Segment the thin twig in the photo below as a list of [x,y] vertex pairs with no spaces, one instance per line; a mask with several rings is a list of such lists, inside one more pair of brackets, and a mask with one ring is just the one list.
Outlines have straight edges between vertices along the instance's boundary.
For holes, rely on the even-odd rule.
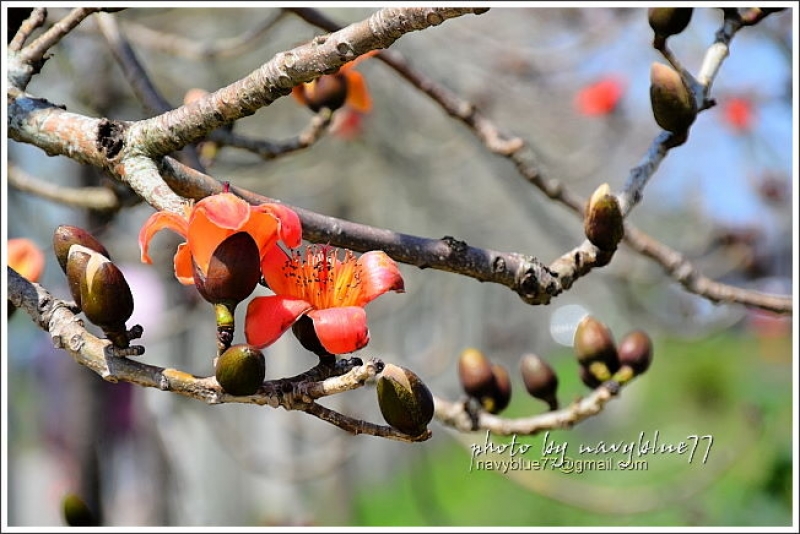
[[35,30],[43,25],[47,18],[48,12],[46,8],[40,7],[34,9],[26,20],[21,25],[14,37],[8,46],[8,50],[12,52],[16,52],[20,51],[26,41]]
[[14,165],[8,165],[8,184],[20,191],[31,193],[45,199],[62,204],[79,208],[86,208],[98,211],[117,211],[121,206],[120,200],[112,189],[105,187],[83,187],[77,188],[58,185],[35,177],[23,171]]
[[202,42],[195,39],[188,39],[182,36],[158,31],[140,24],[128,21],[124,22],[124,27],[129,38],[136,45],[163,52],[179,57],[200,61],[218,58],[233,57],[241,54],[255,45],[258,38],[265,34],[277,24],[285,15],[284,11],[280,11],[273,16],[266,19],[259,24],[235,37],[219,39],[213,42]]
[[607,382],[596,388],[587,396],[577,400],[565,408],[528,417],[514,418],[505,418],[482,410],[475,414],[469,413],[465,402],[452,402],[438,397],[434,397],[436,419],[442,423],[463,432],[487,430],[496,435],[508,436],[513,435],[534,435],[546,430],[570,428],[580,422],[601,412],[607,403],[618,396],[620,385],[615,382]]
[[308,148],[317,142],[329,128],[333,115],[329,109],[323,108],[319,113],[313,116],[308,126],[295,137],[281,142],[276,142],[254,139],[220,129],[216,130],[209,135],[208,139],[221,145],[246,150],[254,153],[266,160],[272,159]]
[[31,63],[37,63],[43,60],[46,52],[60,41],[65,36],[81,23],[84,19],[100,10],[100,8],[75,8],[68,14],[30,44],[26,46],[20,51],[23,61]]

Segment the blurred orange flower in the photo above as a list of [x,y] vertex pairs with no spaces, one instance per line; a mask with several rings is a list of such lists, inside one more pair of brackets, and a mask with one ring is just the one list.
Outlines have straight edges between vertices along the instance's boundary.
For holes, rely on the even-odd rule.
[[373,50],[344,65],[336,73],[324,75],[312,81],[295,86],[292,90],[292,94],[295,99],[315,112],[325,107],[334,111],[344,106],[360,113],[367,113],[371,111],[372,101],[366,82],[362,74],[354,70],[355,66],[362,61],[377,54],[379,50]]
[[193,261],[203,275],[207,273],[212,256],[220,243],[235,233],[246,232],[256,241],[261,259],[281,239],[287,246],[297,246],[301,243],[302,232],[299,218],[294,211],[280,204],[272,203],[253,206],[232,193],[224,192],[203,199],[188,208],[183,216],[174,213],[161,211],[154,213],[146,222],[139,233],[139,243],[141,251],[141,261],[148,264],[152,263],[148,250],[150,241],[157,232],[164,229],[172,230],[187,240],[180,244],[174,259],[175,275],[180,282],[187,285],[194,283]]
[[596,82],[584,87],[577,93],[574,103],[579,113],[588,116],[597,116],[610,114],[616,109],[620,100],[624,93],[625,89],[623,80],[615,76],[606,76]]
[[312,320],[317,339],[329,354],[344,354],[363,348],[369,341],[365,305],[377,297],[389,291],[404,292],[404,281],[396,263],[383,251],[370,251],[357,258],[351,250],[345,250],[344,257],[340,257],[339,250],[324,246],[311,245],[305,248],[305,254],[295,250],[290,255],[277,247],[270,249],[262,261],[262,271],[268,286],[276,295],[254,298],[249,304],[246,316],[245,333],[248,343],[262,348],[274,342],[304,314]]
[[45,264],[45,257],[42,251],[32,240],[25,238],[14,238],[8,240],[8,265],[12,268],[19,274],[32,282],[37,282],[43,272]]

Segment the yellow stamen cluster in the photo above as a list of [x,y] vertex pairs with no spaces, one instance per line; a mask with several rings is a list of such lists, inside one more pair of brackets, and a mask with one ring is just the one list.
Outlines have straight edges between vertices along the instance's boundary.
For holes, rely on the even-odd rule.
[[284,276],[295,280],[291,287],[292,296],[308,301],[317,309],[322,309],[357,305],[359,293],[358,288],[361,282],[361,268],[353,252],[345,249],[344,258],[339,258],[339,250],[326,245],[322,246],[311,245],[306,248],[304,256],[300,251],[294,251],[283,267]]

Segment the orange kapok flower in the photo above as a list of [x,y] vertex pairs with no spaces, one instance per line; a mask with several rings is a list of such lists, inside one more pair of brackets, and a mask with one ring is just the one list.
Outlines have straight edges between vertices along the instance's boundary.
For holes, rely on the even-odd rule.
[[262,260],[262,272],[269,288],[274,291],[276,295],[255,298],[249,303],[246,316],[245,333],[248,343],[262,348],[274,342],[301,317],[305,315],[312,320],[314,332],[323,348],[331,355],[350,353],[367,345],[369,338],[365,305],[377,297],[389,291],[404,292],[404,281],[396,263],[384,251],[370,251],[357,258],[351,250],[345,250],[343,259],[338,250],[327,246],[307,246],[304,253],[296,250],[288,254],[278,247],[271,248]]
[[368,113],[372,107],[372,101],[364,78],[362,74],[353,69],[361,61],[376,54],[376,50],[367,53],[344,65],[336,73],[323,75],[316,79],[296,86],[292,90],[292,94],[295,99],[315,112],[326,107],[334,111],[344,106],[360,113]]
[[16,272],[33,283],[38,281],[44,269],[45,262],[45,258],[44,254],[41,250],[32,240],[25,238],[14,238],[8,240],[8,265],[16,271]]
[[185,238],[186,242],[179,245],[174,260],[175,275],[180,282],[187,285],[195,283],[193,262],[200,274],[207,274],[212,257],[220,244],[235,233],[243,232],[249,234],[257,244],[260,259],[280,240],[289,246],[298,246],[301,241],[301,225],[298,215],[288,207],[275,203],[270,203],[254,206],[230,192],[225,192],[209,196],[186,208],[184,215],[161,211],[153,214],[142,227],[139,236],[142,263],[153,263],[148,253],[150,240],[159,230],[170,229]]
[[585,87],[578,92],[575,98],[575,105],[579,113],[588,116],[594,116],[607,115],[613,112],[616,108],[624,92],[624,84],[619,78],[612,76],[608,76],[603,78],[596,82]]

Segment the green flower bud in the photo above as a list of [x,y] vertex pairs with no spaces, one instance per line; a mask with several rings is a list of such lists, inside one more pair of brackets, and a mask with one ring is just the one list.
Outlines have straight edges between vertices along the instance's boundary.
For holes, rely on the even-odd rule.
[[217,381],[224,390],[231,395],[244,396],[255,394],[264,382],[266,370],[264,354],[258,349],[246,344],[238,344],[230,347],[217,359],[215,374]]
[[494,387],[494,373],[493,375],[491,364],[481,351],[473,348],[468,348],[461,352],[458,362],[458,371],[459,377],[463,390],[471,397],[479,398],[490,393]]
[[64,521],[68,526],[77,527],[89,527],[100,526],[97,517],[90,509],[83,499],[74,493],[69,492],[62,498],[62,510]]
[[530,395],[546,402],[551,410],[558,410],[558,402],[556,396],[558,385],[558,380],[557,376],[550,365],[545,360],[534,354],[526,354],[521,358],[520,365],[521,375],[526,389]]
[[667,37],[681,33],[688,25],[692,16],[693,8],[648,8],[648,21],[655,34],[656,38],[661,38],[666,39]]
[[680,74],[671,67],[654,61],[651,67],[651,79],[650,92],[651,106],[656,123],[663,129],[676,134],[685,134],[697,116],[697,108],[694,96],[683,80]]
[[110,259],[110,255],[104,246],[88,232],[78,227],[67,225],[61,225],[56,228],[53,237],[53,245],[55,254],[62,270],[66,275],[67,269],[67,262],[70,249],[72,245],[77,244],[100,253]]
[[208,266],[207,272],[203,273],[197,264],[193,262],[195,285],[203,298],[213,304],[224,303],[233,308],[240,302],[250,296],[261,277],[260,262],[260,256],[258,246],[252,236],[245,232],[238,232],[228,237],[220,243],[213,253]]
[[584,220],[584,231],[587,238],[600,250],[613,253],[624,234],[623,218],[620,207],[616,197],[610,191],[609,184],[605,183],[597,188],[587,203]]
[[640,330],[636,330],[625,335],[620,342],[617,349],[621,366],[629,366],[633,371],[635,375],[639,375],[645,372],[649,367],[652,361],[652,342],[648,334]]
[[387,363],[377,383],[377,393],[380,410],[386,422],[394,428],[411,436],[419,436],[427,430],[428,423],[432,420],[434,412],[434,402],[431,392],[418,376],[408,369]]

